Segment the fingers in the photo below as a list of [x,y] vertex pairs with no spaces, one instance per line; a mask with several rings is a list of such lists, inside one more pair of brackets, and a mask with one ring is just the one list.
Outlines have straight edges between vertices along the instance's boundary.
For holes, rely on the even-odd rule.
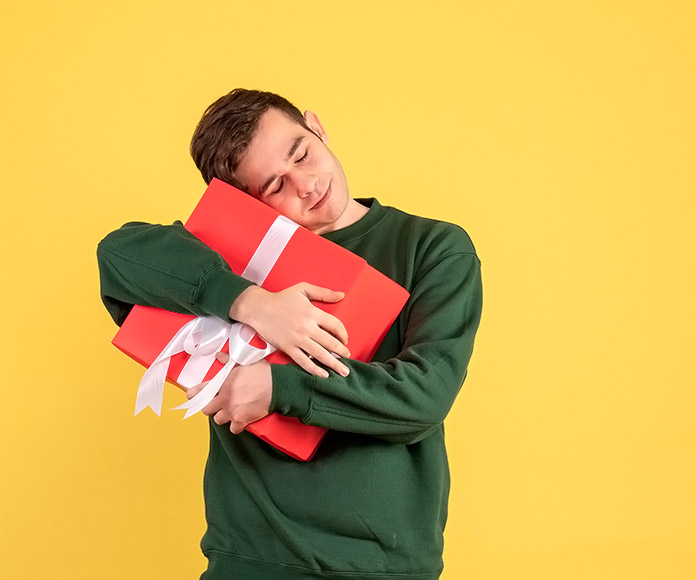
[[303,292],[308,299],[324,302],[330,302],[332,303],[337,302],[343,299],[345,295],[343,292],[335,291],[308,283],[303,283],[299,285]]
[[236,423],[230,422],[230,426],[229,428],[231,432],[235,435],[237,435],[241,433],[245,429],[247,425],[244,425]]
[[347,376],[350,372],[349,368],[342,363],[339,359],[315,342],[309,341],[306,350],[300,349],[294,349],[287,353],[293,360],[293,361],[310,374],[324,378],[328,378],[329,374],[328,371],[317,364],[317,361],[342,376]]
[[207,406],[203,408],[201,412],[206,415],[211,417],[216,424],[221,426],[230,423],[229,428],[232,433],[236,435],[242,432],[246,428],[246,424],[241,424],[243,423],[233,421],[218,397],[215,397]]
[[186,392],[187,399],[191,399],[192,398],[206,386],[208,382],[206,380],[206,382],[199,384],[187,389]]
[[221,426],[229,423],[229,429],[234,435],[238,435],[245,429],[247,425],[237,422],[232,421],[227,414],[223,411],[219,411],[212,416],[213,421],[217,424]]
[[343,376],[348,376],[350,371],[340,359],[329,351],[327,351],[325,347],[313,341],[306,349],[306,354],[330,369]]
[[[346,344],[348,340],[348,335],[344,325],[338,318],[319,309],[318,308],[317,319],[320,326],[338,339],[341,343]],[[307,283],[302,283],[303,291],[306,297],[311,300],[316,300],[324,302],[337,302],[343,299],[345,295],[343,292],[334,291]],[[341,356],[349,356],[347,350],[344,352],[334,349],[334,351]]]
[[328,378],[329,374],[326,370],[320,367],[312,361],[312,359],[303,351],[299,349],[291,353],[287,353],[297,365],[310,374],[324,378]]
[[[211,417],[216,424],[223,425],[232,421],[224,408],[223,398],[215,396],[212,401],[201,410],[202,413]],[[235,434],[239,434],[247,425],[236,425],[230,424],[230,430]],[[192,391],[196,391],[188,397],[190,398],[195,396],[196,392],[200,391],[205,384],[198,385],[188,390],[187,395]]]
[[264,360],[248,365],[235,367],[222,384],[220,391],[202,410],[204,414],[210,416],[217,425],[229,424],[229,430],[234,434],[239,434],[246,428],[249,423],[268,415],[272,396],[272,376],[270,364]]
[[321,315],[319,319],[319,326],[327,332],[327,336],[332,340],[335,336],[334,345],[329,345],[325,344],[325,340],[319,340],[320,344],[329,350],[336,353],[340,356],[348,358],[350,353],[346,346],[348,339],[348,335],[344,325],[339,319],[325,312],[321,311]]
[[[219,425],[223,425],[231,420],[229,419],[222,409],[221,399],[217,396],[212,399],[212,401],[200,411],[207,416],[212,416],[213,420]],[[203,383],[187,389],[186,395],[189,400],[192,398],[206,386],[208,382]],[[238,431],[232,431],[236,434],[240,433],[246,426],[242,426]],[[223,355],[228,358],[230,357],[225,353],[218,353],[218,355]],[[221,360],[222,363],[227,361]]]
[[230,357],[228,353],[221,352],[217,352],[219,353],[216,353],[216,359],[220,362],[224,364],[228,362]]

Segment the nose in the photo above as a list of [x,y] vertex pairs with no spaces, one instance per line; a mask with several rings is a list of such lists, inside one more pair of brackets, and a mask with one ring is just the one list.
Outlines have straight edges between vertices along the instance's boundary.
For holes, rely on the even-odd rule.
[[305,199],[307,197],[316,190],[318,180],[317,176],[310,172],[298,170],[293,176],[294,183],[298,196]]

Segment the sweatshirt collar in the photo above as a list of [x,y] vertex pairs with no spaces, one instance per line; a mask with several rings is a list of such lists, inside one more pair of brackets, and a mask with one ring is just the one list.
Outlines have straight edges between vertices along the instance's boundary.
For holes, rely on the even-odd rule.
[[365,235],[384,219],[386,212],[385,208],[374,198],[356,198],[356,201],[368,208],[368,212],[358,221],[344,228],[327,233],[322,236],[327,239],[340,245]]

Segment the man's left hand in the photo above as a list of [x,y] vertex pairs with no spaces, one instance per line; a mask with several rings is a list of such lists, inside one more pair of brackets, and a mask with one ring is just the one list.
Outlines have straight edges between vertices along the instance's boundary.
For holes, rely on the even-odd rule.
[[[272,392],[272,377],[270,363],[262,360],[250,365],[234,367],[223,384],[219,392],[207,406],[202,409],[203,413],[212,417],[219,426],[230,422],[229,428],[232,433],[239,434],[251,423],[264,417],[269,414]],[[186,394],[189,399],[196,395],[207,383],[203,383],[187,390]],[[217,357],[223,364],[228,361],[229,355],[225,353],[218,353]]]

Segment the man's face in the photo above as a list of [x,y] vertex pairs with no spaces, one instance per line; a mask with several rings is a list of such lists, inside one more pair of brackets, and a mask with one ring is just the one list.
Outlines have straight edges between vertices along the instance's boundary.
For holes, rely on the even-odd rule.
[[349,225],[350,220],[348,208],[350,200],[346,179],[339,161],[326,146],[327,137],[316,116],[309,111],[305,115],[310,132],[276,109],[270,109],[261,117],[256,133],[242,158],[235,173],[237,180],[244,184],[247,192],[297,223],[316,233],[326,233]]

